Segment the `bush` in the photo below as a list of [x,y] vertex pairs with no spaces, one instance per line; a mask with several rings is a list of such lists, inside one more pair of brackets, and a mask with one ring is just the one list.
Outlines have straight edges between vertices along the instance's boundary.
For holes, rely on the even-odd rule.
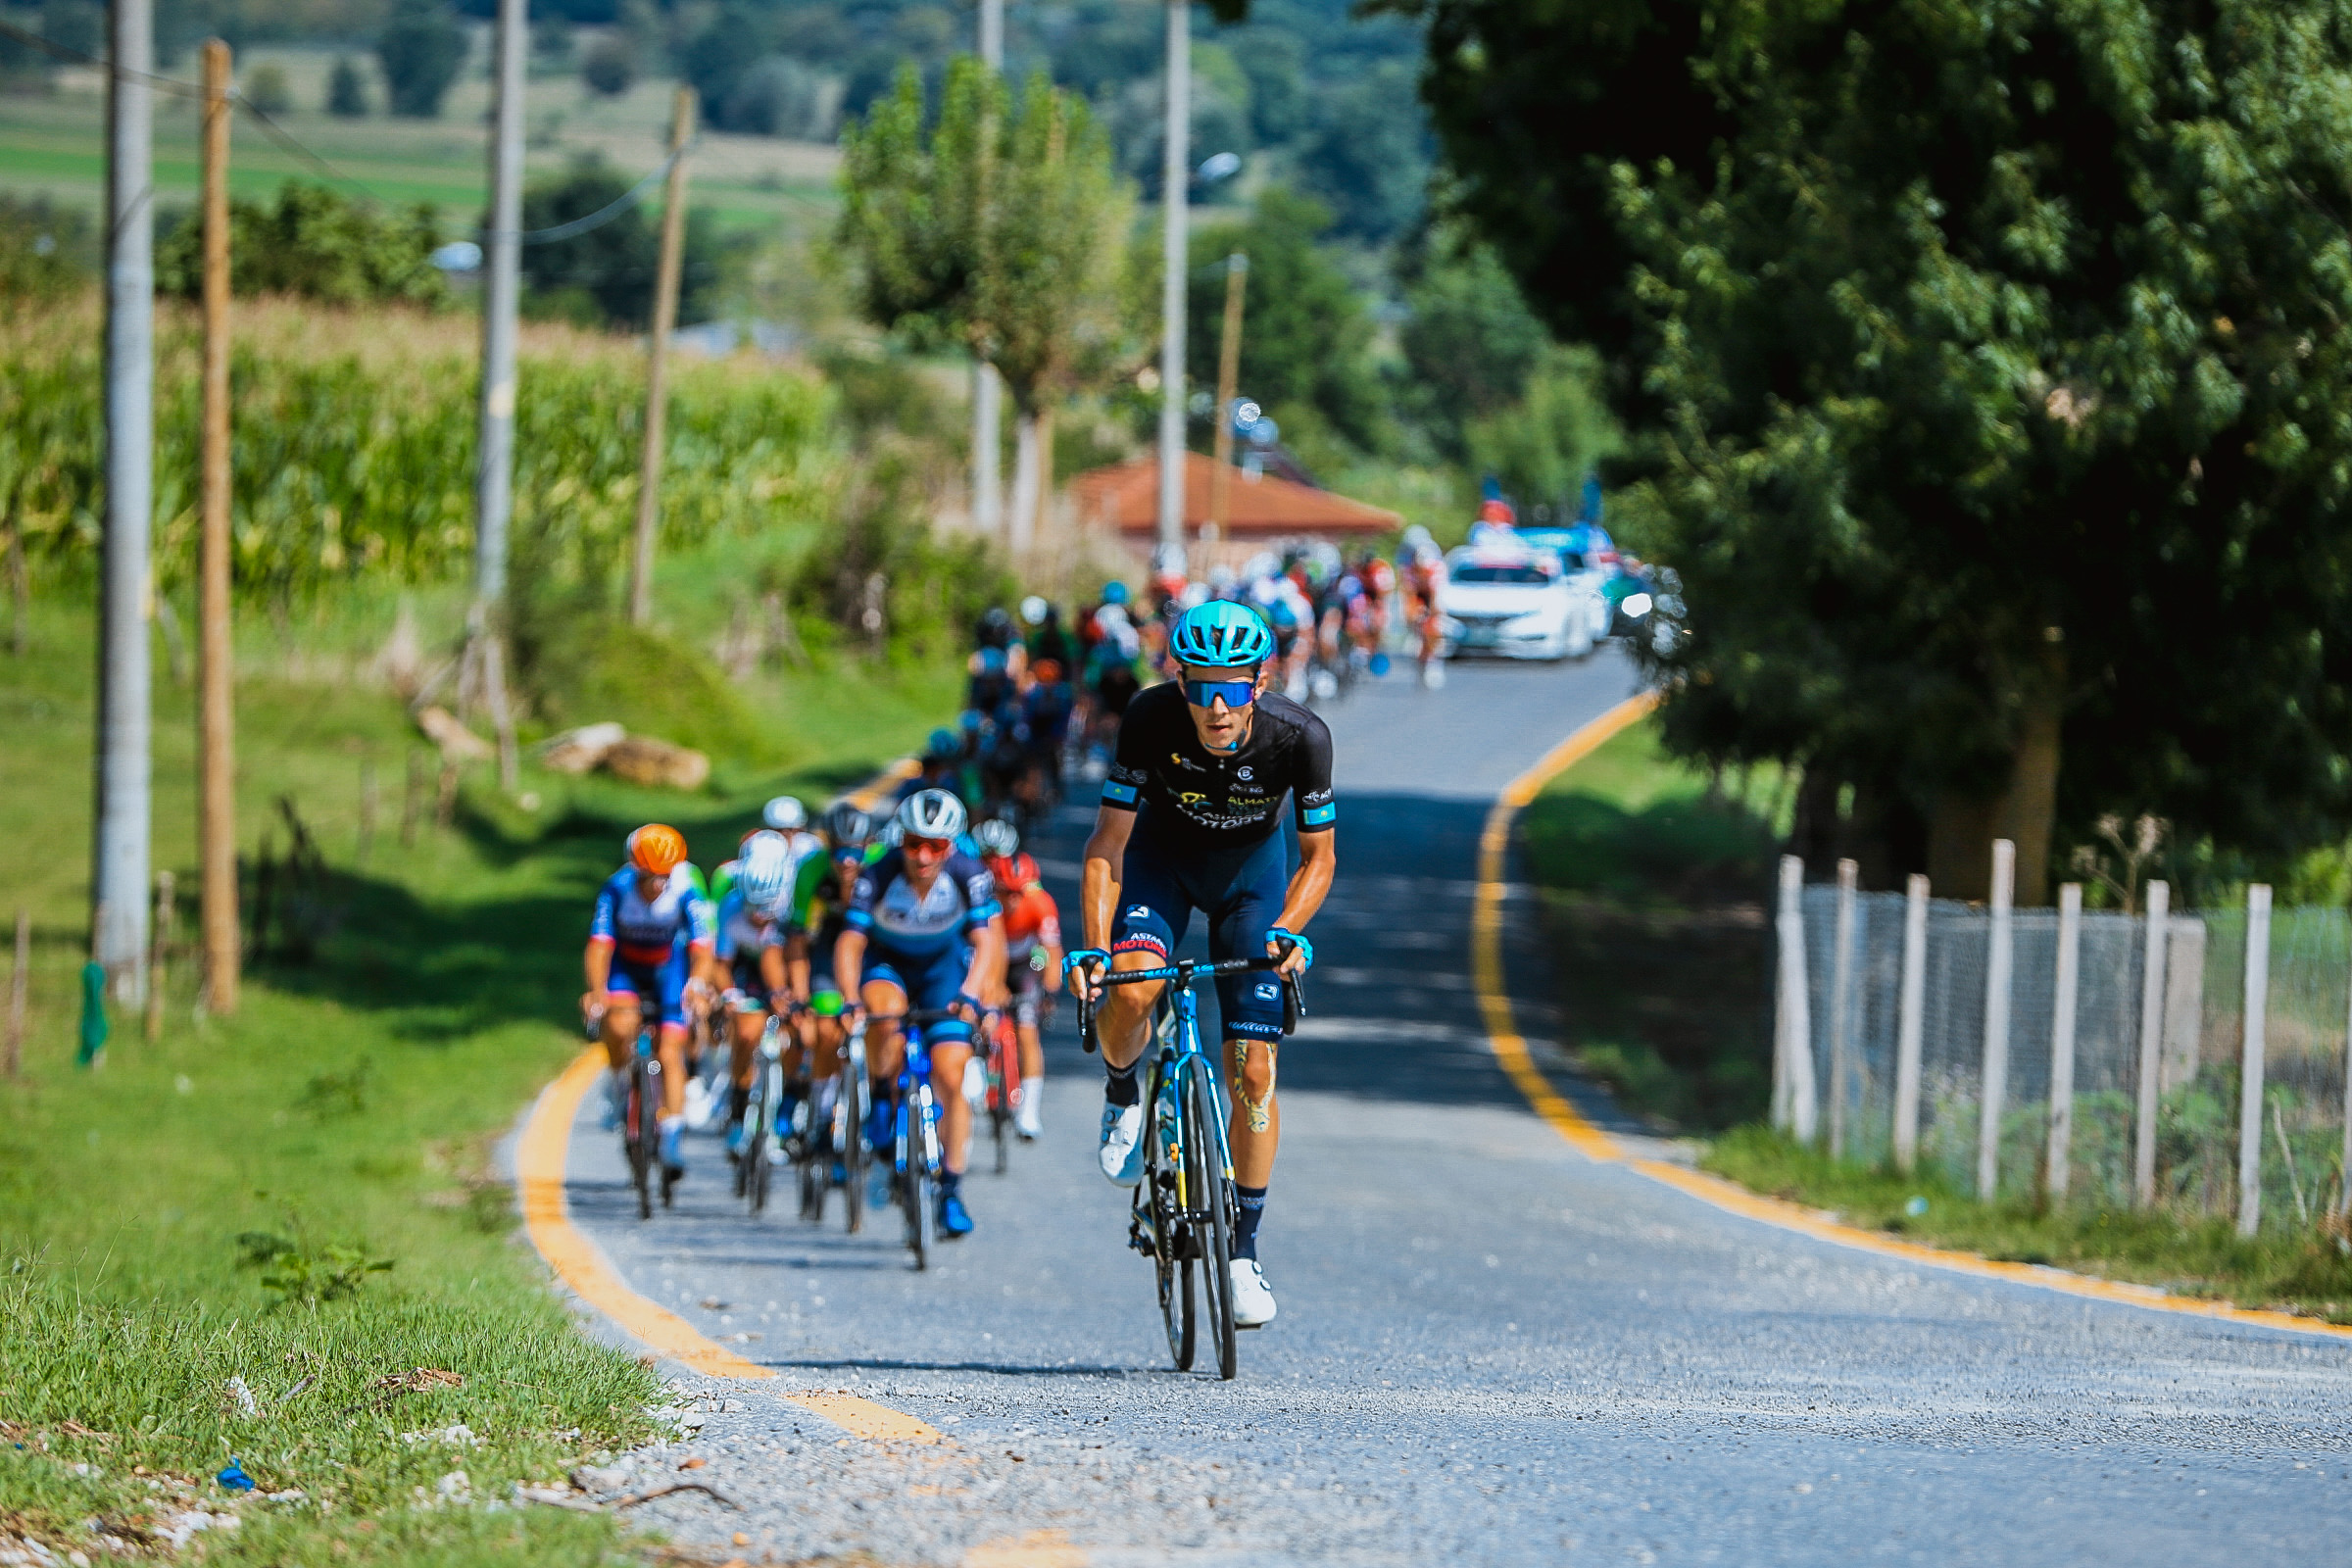
[[241,94],[254,109],[266,115],[275,116],[287,113],[293,106],[292,92],[284,68],[274,64],[265,64],[256,67],[248,73]]
[[1018,596],[1019,588],[988,541],[971,536],[949,540],[934,534],[929,524],[916,457],[900,446],[888,446],[868,460],[844,510],[841,525],[804,560],[791,587],[794,608],[822,617],[848,646],[925,659],[965,646],[982,613]]
[[[559,242],[524,247],[521,257],[528,312],[539,318],[641,329],[650,322],[659,253],[659,228],[642,208],[630,207],[595,228]],[[590,216],[627,193],[635,181],[595,155],[579,159],[564,174],[531,182],[525,189],[522,221],[525,229],[551,227]],[[683,241],[679,320],[687,323],[707,318],[727,251],[706,210],[690,210]]]
[[95,263],[93,226],[80,209],[57,206],[47,196],[24,199],[0,192],[0,299],[32,299],[53,297],[80,283]]
[[651,735],[720,757],[757,761],[778,760],[747,706],[709,660],[658,633],[598,609],[582,596],[569,594],[519,606],[514,634],[518,676],[542,716],[553,725],[564,727],[611,720],[623,724],[631,733]]
[[[274,207],[241,199],[230,202],[231,291],[241,295],[285,294],[345,306],[384,302],[436,306],[448,300],[447,280],[428,261],[440,238],[437,212],[428,203],[400,214],[378,213],[322,184],[289,179],[280,189]],[[200,296],[202,279],[202,227],[199,216],[191,213],[173,227],[157,252],[157,290],[192,299]]]
[[734,131],[808,140],[829,140],[836,127],[841,90],[838,81],[783,55],[770,55],[754,65],[735,88],[724,107],[723,124]]
[[349,57],[338,57],[331,73],[325,107],[327,114],[343,118],[362,118],[369,113],[368,97],[364,75],[358,64]]
[[610,33],[596,41],[583,55],[580,69],[583,82],[591,92],[608,97],[617,97],[626,94],[637,78],[636,53],[625,34]]
[[465,63],[469,43],[463,28],[436,0],[399,0],[377,42],[377,56],[387,86],[388,106],[392,115],[410,118],[437,118],[445,94]]

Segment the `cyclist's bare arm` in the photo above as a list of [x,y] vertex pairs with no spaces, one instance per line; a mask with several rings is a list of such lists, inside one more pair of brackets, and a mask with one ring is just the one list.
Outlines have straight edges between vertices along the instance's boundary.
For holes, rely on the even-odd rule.
[[593,997],[601,998],[607,995],[614,951],[613,943],[592,939],[586,946],[584,956],[584,972],[589,993]]
[[992,990],[1001,988],[1005,962],[1005,941],[1001,917],[992,917],[975,935],[972,945],[973,956],[962,988],[965,995],[986,1000]]
[[[1097,823],[1085,849],[1081,882],[1080,926],[1085,947],[1107,951],[1120,887],[1123,880],[1123,858],[1138,813],[1109,808],[1099,808]],[[1070,978],[1072,995],[1079,995],[1080,978],[1075,970]]]
[[[1301,858],[1289,883],[1283,907],[1276,924],[1290,932],[1300,932],[1319,909],[1331,888],[1336,870],[1336,829],[1327,828],[1298,834]],[[1298,973],[1304,963],[1304,954],[1295,952],[1283,966],[1286,972]]]
[[867,943],[863,933],[853,928],[842,932],[837,942],[834,964],[836,983],[850,1008],[859,1007],[863,956]]
[[808,948],[808,938],[805,932],[796,932],[785,943],[780,951],[785,976],[785,989],[795,1000],[805,1003],[811,997],[810,979],[811,969]]

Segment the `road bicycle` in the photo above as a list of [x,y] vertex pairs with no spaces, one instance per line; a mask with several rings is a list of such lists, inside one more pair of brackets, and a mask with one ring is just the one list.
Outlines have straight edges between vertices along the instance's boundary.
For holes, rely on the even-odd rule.
[[662,1064],[655,1049],[656,1027],[650,1024],[639,1031],[631,1061],[620,1131],[642,1220],[651,1220],[653,1209],[653,1190],[658,1172],[661,1203],[665,1209],[673,1204],[675,1179],[660,1159],[660,1108],[662,1102]]
[[756,1054],[754,1072],[743,1116],[740,1152],[736,1161],[736,1195],[747,1200],[753,1214],[764,1211],[771,1185],[777,1138],[791,1130],[777,1123],[785,1098],[782,1058],[784,1018],[771,1014],[765,1023]]
[[[1153,1261],[1163,1323],[1176,1371],[1192,1370],[1203,1316],[1213,1342],[1218,1377],[1230,1381],[1239,1371],[1231,1278],[1231,1243],[1238,1216],[1226,1104],[1214,1059],[1201,1046],[1195,984],[1203,978],[1275,968],[1281,958],[1255,957],[1209,962],[1182,958],[1156,968],[1098,973],[1103,986],[1173,981],[1155,1004],[1144,1102],[1149,1107],[1144,1174],[1132,1200],[1129,1246]],[[1082,1046],[1091,1054],[1099,1048],[1094,1002],[1082,997],[1078,1003]],[[1285,1035],[1294,1030],[1304,1009],[1296,978],[1285,975]]]
[[974,1107],[986,1114],[993,1150],[995,1174],[1002,1176],[1009,1170],[1009,1149],[1014,1139],[1014,1112],[1021,1085],[1018,1033],[1010,1014],[994,1009],[985,1018],[985,1091],[981,1105]]
[[797,1159],[801,1214],[807,1222],[822,1224],[828,1194],[835,1185],[842,1187],[847,1233],[855,1235],[861,1229],[868,1152],[864,1137],[870,1093],[866,1070],[863,1019],[847,1031],[834,1076],[813,1086]]
[[[897,1079],[898,1099],[893,1122],[892,1192],[906,1222],[906,1243],[917,1270],[927,1269],[931,1251],[937,1246],[936,1209],[940,1177],[944,1169],[944,1145],[941,1108],[931,1082],[930,1050],[922,1027],[956,1015],[950,1009],[918,1009],[867,1020],[901,1023],[904,1035],[903,1064]],[[862,1048],[862,1025],[857,1033]]]

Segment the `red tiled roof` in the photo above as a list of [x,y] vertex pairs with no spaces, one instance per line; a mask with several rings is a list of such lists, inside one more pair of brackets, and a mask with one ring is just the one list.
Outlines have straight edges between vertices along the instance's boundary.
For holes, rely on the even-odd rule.
[[[1357,536],[1387,532],[1401,526],[1403,518],[1396,514],[1267,473],[1253,478],[1238,467],[1230,469],[1223,532],[1229,537],[1291,535]],[[1090,470],[1074,477],[1070,484],[1082,527],[1113,526],[1125,534],[1149,534],[1157,526],[1158,462],[1153,457]],[[1207,515],[1214,462],[1208,455],[1186,453],[1184,520],[1188,533],[1196,533]]]

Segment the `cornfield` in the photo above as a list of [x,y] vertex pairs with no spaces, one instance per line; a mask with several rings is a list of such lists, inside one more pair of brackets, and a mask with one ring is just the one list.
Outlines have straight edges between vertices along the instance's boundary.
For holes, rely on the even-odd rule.
[[[400,583],[435,580],[463,571],[471,558],[477,329],[470,318],[387,308],[342,312],[281,300],[236,305],[232,368],[233,572],[241,594],[288,598],[368,573]],[[818,521],[830,511],[846,462],[827,388],[813,375],[745,361],[680,365],[673,372],[662,518],[665,546]],[[626,341],[554,326],[525,328],[516,414],[515,532],[535,539],[535,565],[570,575],[619,558],[635,515],[644,393],[643,350]],[[94,295],[48,310],[12,313],[0,324],[0,510],[37,567],[95,561],[103,505],[101,318]],[[156,375],[156,575],[167,590],[193,573],[198,523],[199,335],[193,311],[159,304]]]

